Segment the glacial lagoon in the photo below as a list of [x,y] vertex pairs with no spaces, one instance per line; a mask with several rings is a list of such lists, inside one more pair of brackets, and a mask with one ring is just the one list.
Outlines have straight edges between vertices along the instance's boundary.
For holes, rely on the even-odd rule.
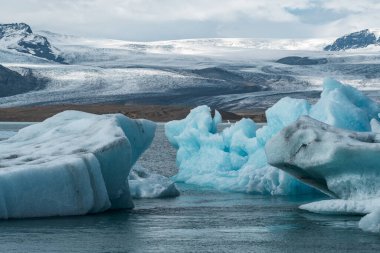
[[[168,252],[326,252],[380,252],[380,239],[378,234],[364,232],[356,226],[361,216],[331,216],[314,214],[298,209],[298,205],[328,198],[322,195],[273,196],[222,192],[191,185],[176,184],[181,191],[180,197],[164,199],[135,199],[135,209],[114,211],[93,215],[36,219],[14,219],[0,221],[0,252]],[[166,176],[170,176],[176,174],[175,151],[165,139],[163,124],[158,124],[155,138],[151,146],[139,161],[143,166]],[[0,131],[15,131],[25,124],[0,124]]]

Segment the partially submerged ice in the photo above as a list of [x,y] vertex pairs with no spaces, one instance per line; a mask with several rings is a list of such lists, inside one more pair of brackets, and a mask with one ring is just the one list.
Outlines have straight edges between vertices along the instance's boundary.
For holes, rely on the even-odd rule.
[[285,127],[293,123],[302,115],[308,115],[313,118],[331,125],[357,131],[367,131],[371,129],[371,119],[376,118],[379,111],[377,104],[355,89],[331,79],[326,79],[324,83],[324,89],[318,102],[314,105],[309,104],[306,100],[300,99],[283,98],[272,107],[266,111],[267,125],[258,129],[253,121],[245,118],[220,132],[217,129],[222,120],[220,115],[216,110],[214,118],[211,114],[211,110],[206,106],[201,106],[193,109],[185,119],[181,120],[168,122],[165,126],[166,135],[170,143],[177,149],[177,165],[180,171],[174,178],[178,181],[224,190],[254,193],[274,194],[298,194],[314,192],[312,189],[286,173],[268,164],[264,149],[267,142]]
[[377,119],[367,120],[372,131],[366,132],[357,132],[334,127],[308,117],[301,117],[298,121],[285,128],[268,142],[266,146],[266,152],[269,163],[291,174],[302,181],[337,199],[320,201],[303,205],[299,208],[313,212],[327,214],[358,214],[365,215],[358,224],[361,229],[372,232],[380,232],[380,134],[378,130],[379,123]]
[[180,193],[175,184],[171,179],[161,175],[154,173],[150,172],[145,168],[138,163],[136,163],[133,167],[128,177],[130,190],[132,197],[137,199],[142,198],[161,198],[176,197],[180,195]]
[[266,152],[269,164],[281,169],[327,194],[333,197],[344,199],[362,199],[380,196],[380,133],[368,132],[356,132],[333,127],[329,125],[313,119],[306,116],[301,118],[297,121],[284,129],[267,143],[266,148]]
[[173,178],[177,181],[229,191],[270,194],[291,194],[312,192],[311,188],[299,182],[292,177],[281,171],[267,164],[264,148],[265,143],[271,136],[270,131],[274,131],[272,126],[269,132],[266,127],[256,131],[256,125],[251,119],[244,119],[236,123],[220,132],[218,132],[218,126],[222,120],[220,114],[215,110],[215,117],[212,117],[210,108],[206,106],[201,106],[192,110],[188,116],[183,120],[169,122],[165,126],[165,131],[169,141],[172,145],[178,149],[177,156],[177,164],[179,168],[179,173]]
[[[304,117],[284,129],[267,143],[266,150],[269,163],[291,174],[300,180],[322,191],[336,199],[319,201],[303,205],[299,208],[313,212],[327,214],[356,214],[365,215],[358,224],[361,229],[372,232],[380,232],[380,132],[356,132],[333,127],[308,117]],[[378,121],[374,118],[371,122],[372,129],[377,131]]]
[[75,111],[67,111],[56,115],[42,122],[22,129],[14,136],[0,143],[0,218],[40,217],[49,216],[77,215],[101,212],[108,209],[127,208],[132,208],[133,204],[127,180],[130,170],[140,156],[149,146],[154,136],[156,124],[147,120],[132,120],[120,114],[106,115],[96,115]]

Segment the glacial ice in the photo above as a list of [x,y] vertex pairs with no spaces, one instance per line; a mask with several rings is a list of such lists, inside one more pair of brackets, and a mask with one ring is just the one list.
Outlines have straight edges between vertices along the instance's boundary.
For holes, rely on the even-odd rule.
[[379,109],[377,104],[355,89],[331,79],[325,79],[324,84],[324,89],[318,102],[313,105],[302,99],[283,98],[266,111],[267,125],[256,130],[256,125],[251,119],[244,119],[220,132],[217,131],[218,125],[222,120],[220,115],[216,110],[214,119],[211,115],[211,110],[206,106],[201,106],[193,109],[185,119],[168,122],[165,126],[166,135],[170,143],[177,149],[177,164],[179,171],[174,180],[222,190],[245,192],[253,192],[269,194],[288,194],[311,193],[312,189],[280,170],[268,164],[264,148],[267,142],[285,127],[296,121],[300,116],[305,115],[334,126],[356,131],[367,131],[371,130],[371,119],[378,118]]
[[[357,132],[334,127],[305,116],[287,127],[269,141],[266,146],[266,152],[269,164],[278,167],[306,183],[337,199],[327,200],[302,205],[300,208],[311,212],[327,214],[357,214],[366,215],[359,223],[359,227],[365,231],[380,232],[380,171],[379,167],[380,161],[380,132]],[[377,120],[373,119],[369,123],[373,130],[379,126]]]
[[154,173],[150,172],[145,168],[138,163],[133,166],[128,178],[131,195],[134,198],[159,198],[176,197],[180,195],[179,191],[176,187],[175,183],[168,178],[164,176]]
[[369,132],[356,132],[334,127],[308,117],[301,117],[299,120],[285,128],[276,136],[266,143],[266,151],[268,163],[287,172],[331,196],[346,199],[362,199],[380,196],[380,134]]
[[[252,192],[275,194],[293,194],[314,192],[305,183],[314,187],[331,196],[345,199],[311,203],[300,207],[306,210],[324,213],[347,213],[368,214],[359,222],[359,227],[367,231],[380,231],[380,189],[378,165],[380,161],[377,157],[380,150],[380,137],[379,108],[377,104],[357,90],[327,78],[324,83],[324,89],[318,102],[312,106],[305,100],[284,98],[266,111],[267,125],[258,129],[253,121],[245,118],[220,132],[216,131],[222,118],[216,110],[214,119],[208,107],[204,106],[193,109],[185,119],[166,123],[165,131],[169,141],[177,150],[177,164],[179,171],[174,180],[229,191]],[[270,165],[277,166],[295,176],[299,181],[285,172]],[[308,170],[300,170],[306,166]],[[294,127],[299,130],[294,133]]]
[[15,136],[0,142],[0,218],[12,218],[75,215],[100,212],[112,208],[132,208],[133,204],[130,193],[127,178],[130,170],[133,165],[150,144],[155,134],[155,123],[145,120],[132,120],[120,114],[108,115],[96,115],[74,111],[67,111],[56,115],[40,123],[21,129]]
[[333,199],[314,202],[306,204],[300,206],[300,209],[306,210],[310,212],[318,213],[323,214],[342,215],[346,214],[353,215],[364,215],[359,222],[359,228],[365,231],[369,232],[373,232],[380,233],[380,196],[375,198],[363,199]]
[[[281,129],[281,120],[274,120],[269,131],[265,127],[256,131],[256,125],[251,119],[244,119],[218,133],[217,128],[222,119],[219,113],[215,110],[215,117],[211,116],[210,108],[206,106],[201,106],[192,110],[186,119],[168,122],[165,126],[165,133],[170,143],[178,149],[177,156],[178,174],[173,178],[177,181],[218,189],[224,191],[230,191],[271,194],[291,194],[311,192],[312,189],[300,183],[285,173],[267,164],[264,149],[265,141],[270,138],[275,128]],[[283,115],[276,115],[275,111],[266,112],[279,118]]]
[[380,233],[380,198],[374,198],[370,199],[357,200],[349,199],[350,200],[342,199],[335,199],[319,201],[306,204],[300,206],[301,209],[316,213],[338,215],[346,214],[355,215],[365,215],[359,222],[359,228],[365,231],[371,232],[375,232]]

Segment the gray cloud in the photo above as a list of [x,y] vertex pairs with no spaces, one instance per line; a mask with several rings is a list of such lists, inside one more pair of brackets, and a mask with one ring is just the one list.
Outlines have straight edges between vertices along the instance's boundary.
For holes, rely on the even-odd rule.
[[380,2],[373,0],[332,0],[328,1],[316,0],[176,0],[51,0],[47,1],[39,0],[0,0],[0,22],[27,22],[35,29],[41,29],[70,34],[97,37],[104,37],[135,40],[151,40],[174,39],[204,37],[303,37],[334,36],[339,35],[344,31],[350,31],[367,27],[380,26],[377,16],[380,10]]

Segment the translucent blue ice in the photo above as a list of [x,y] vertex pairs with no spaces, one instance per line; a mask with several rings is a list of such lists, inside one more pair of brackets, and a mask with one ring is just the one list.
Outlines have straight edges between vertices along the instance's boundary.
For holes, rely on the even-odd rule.
[[177,156],[177,164],[179,171],[174,180],[229,191],[271,194],[297,194],[315,191],[286,173],[268,164],[264,148],[266,143],[275,135],[285,127],[296,121],[301,115],[307,115],[318,120],[337,127],[358,131],[367,131],[371,129],[370,121],[374,118],[378,119],[379,108],[377,104],[356,89],[327,78],[324,82],[324,89],[318,102],[314,106],[302,99],[283,98],[266,111],[267,125],[257,130],[256,125],[251,119],[244,119],[218,133],[217,128],[221,120],[221,115],[215,111],[215,117],[211,117],[211,110],[206,106],[201,106],[193,109],[185,119],[168,122],[165,126],[166,135],[171,144],[178,149]]

